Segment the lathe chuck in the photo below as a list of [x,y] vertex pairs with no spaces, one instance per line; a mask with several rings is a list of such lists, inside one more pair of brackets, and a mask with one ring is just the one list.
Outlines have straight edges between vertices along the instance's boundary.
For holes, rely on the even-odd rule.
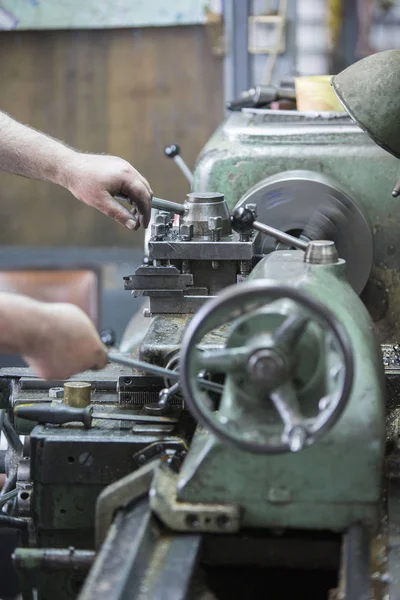
[[[356,293],[361,293],[369,277],[373,260],[373,240],[371,228],[366,215],[355,199],[332,178],[318,172],[297,170],[278,173],[261,181],[246,192],[236,205],[235,209],[250,204],[256,204],[258,220],[297,237],[301,235],[310,239],[326,239],[334,241],[340,257],[346,260],[349,280]],[[264,254],[276,249],[277,241],[269,237],[258,235],[256,246],[257,253]]]

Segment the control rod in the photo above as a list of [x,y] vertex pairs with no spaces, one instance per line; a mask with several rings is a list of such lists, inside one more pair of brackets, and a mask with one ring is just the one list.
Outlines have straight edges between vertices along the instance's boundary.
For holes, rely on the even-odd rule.
[[[151,201],[151,208],[164,211],[169,212],[180,215],[184,215],[186,211],[185,207],[181,204],[155,197],[153,197]],[[129,197],[119,194],[114,196],[117,201],[123,202],[127,202],[131,204]]]
[[255,212],[248,208],[242,207],[234,211],[231,217],[232,228],[239,233],[250,233],[252,229],[254,229],[262,233],[270,236],[280,241],[303,251],[308,247],[308,242],[306,242],[270,226],[257,221]]

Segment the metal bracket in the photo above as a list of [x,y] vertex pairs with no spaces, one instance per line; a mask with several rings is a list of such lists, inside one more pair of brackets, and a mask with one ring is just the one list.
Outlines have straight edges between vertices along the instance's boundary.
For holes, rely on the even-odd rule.
[[99,496],[96,503],[95,520],[95,545],[98,550],[105,539],[114,517],[117,510],[124,507],[148,493],[156,469],[161,460],[157,459],[145,465],[136,471],[106,487]]
[[174,531],[222,533],[237,533],[240,528],[240,509],[237,505],[219,504],[210,504],[181,502],[177,500],[177,489],[178,475],[174,473],[165,465],[161,464],[155,473],[150,490],[150,505],[152,510],[165,525]]

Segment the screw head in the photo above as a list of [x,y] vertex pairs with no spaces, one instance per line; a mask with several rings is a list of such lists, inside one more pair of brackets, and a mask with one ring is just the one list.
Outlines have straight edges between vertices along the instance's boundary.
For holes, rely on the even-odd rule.
[[182,223],[179,230],[180,238],[184,241],[189,241],[192,239],[193,235],[193,226],[192,224],[188,225],[189,224]]
[[151,227],[151,231],[152,237],[156,239],[161,241],[164,237],[166,234],[166,225],[163,223],[159,223],[155,222],[157,223],[153,223]]
[[220,216],[213,216],[208,219],[208,228],[212,231],[218,231],[222,230],[222,217]]
[[161,211],[156,215],[155,222],[156,224],[161,223],[167,226],[169,224],[170,220],[170,213],[169,213],[165,211]]

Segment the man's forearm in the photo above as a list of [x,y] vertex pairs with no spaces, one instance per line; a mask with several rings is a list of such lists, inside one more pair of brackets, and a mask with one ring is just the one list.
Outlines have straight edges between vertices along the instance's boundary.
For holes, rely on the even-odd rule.
[[0,170],[35,179],[45,180],[64,185],[68,185],[65,180],[68,175],[68,164],[77,153],[60,142],[14,120],[0,110]]

